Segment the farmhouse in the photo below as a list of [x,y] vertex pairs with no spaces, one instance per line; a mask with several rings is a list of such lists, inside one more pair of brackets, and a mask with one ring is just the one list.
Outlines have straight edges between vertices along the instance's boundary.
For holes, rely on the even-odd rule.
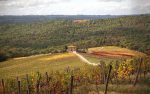
[[69,45],[67,48],[68,53],[69,52],[72,52],[77,50],[77,47],[73,45]]

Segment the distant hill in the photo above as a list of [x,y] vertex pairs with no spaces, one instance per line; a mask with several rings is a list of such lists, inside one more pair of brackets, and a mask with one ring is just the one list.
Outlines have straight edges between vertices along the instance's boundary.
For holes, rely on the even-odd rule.
[[46,16],[42,15],[29,15],[27,16],[0,16],[0,24],[7,23],[26,23],[35,22],[42,21],[53,20],[57,20],[55,19],[59,20],[63,20],[61,19],[68,20],[74,20],[83,19],[94,20],[99,19],[114,18],[119,17],[121,16],[109,15],[44,15]]
[[[16,57],[32,55],[37,54],[52,53],[56,53],[65,52],[68,45],[74,44],[75,45],[80,49],[85,49],[94,47],[107,46],[116,46],[130,49],[146,53],[146,54],[150,54],[150,15],[140,15],[138,16],[129,16],[113,18],[103,19],[96,19],[97,16],[93,16],[95,20],[85,20],[89,18],[87,17],[89,16],[67,16],[63,16],[61,17],[66,17],[68,19],[75,19],[73,20],[66,20],[60,19],[41,21],[43,22],[24,23],[25,22],[29,22],[31,21],[27,19],[24,21],[22,20],[23,23],[16,24],[1,24],[0,27],[0,57],[4,58],[5,56],[8,57]],[[78,19],[82,17],[85,19],[80,20],[76,20],[78,17]],[[55,18],[59,16],[51,16]],[[41,19],[36,18],[39,20]],[[22,18],[21,16],[20,19]]]

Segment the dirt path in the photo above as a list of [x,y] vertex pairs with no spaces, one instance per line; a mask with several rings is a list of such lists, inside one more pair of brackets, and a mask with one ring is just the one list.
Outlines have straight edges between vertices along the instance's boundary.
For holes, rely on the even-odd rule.
[[95,63],[93,63],[89,61],[81,55],[75,51],[73,51],[74,54],[78,56],[81,60],[90,65],[97,66],[99,65]]

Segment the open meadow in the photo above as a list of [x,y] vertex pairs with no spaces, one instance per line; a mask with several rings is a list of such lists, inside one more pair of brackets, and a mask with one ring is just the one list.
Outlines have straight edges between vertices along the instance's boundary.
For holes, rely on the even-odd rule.
[[18,75],[18,77],[23,76],[27,75],[25,74],[30,74],[34,72],[40,72],[42,73],[56,71],[62,71],[66,69],[67,67],[74,68],[82,67],[86,64],[85,63],[81,61],[78,57],[71,53],[62,53],[58,54],[49,54],[33,56],[26,57],[14,58],[7,61],[3,62],[0,63],[0,78],[16,78]]

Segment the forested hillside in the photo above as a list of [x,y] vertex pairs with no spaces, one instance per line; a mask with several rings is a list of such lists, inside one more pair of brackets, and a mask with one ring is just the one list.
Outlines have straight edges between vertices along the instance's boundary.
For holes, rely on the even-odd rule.
[[99,19],[114,18],[124,16],[122,15],[29,15],[25,16],[27,15],[19,16],[8,16],[4,15],[6,16],[0,16],[0,24],[4,24],[5,22],[5,24],[10,23],[26,23],[37,22],[41,21],[54,20],[58,19],[60,20],[64,19],[65,20],[70,20],[83,19],[87,19],[94,20]]
[[12,57],[25,56],[34,54],[49,53],[63,52],[66,51],[66,46],[70,44],[75,44],[79,48],[86,48],[100,46],[111,45],[123,47],[136,50],[150,54],[150,15],[142,15],[140,16],[130,16],[114,18],[105,19],[93,20],[82,21],[81,19],[78,23],[78,21],[70,20],[50,20],[43,22],[26,23],[10,24],[1,24],[0,27],[0,52],[1,56],[0,58],[8,57]]

